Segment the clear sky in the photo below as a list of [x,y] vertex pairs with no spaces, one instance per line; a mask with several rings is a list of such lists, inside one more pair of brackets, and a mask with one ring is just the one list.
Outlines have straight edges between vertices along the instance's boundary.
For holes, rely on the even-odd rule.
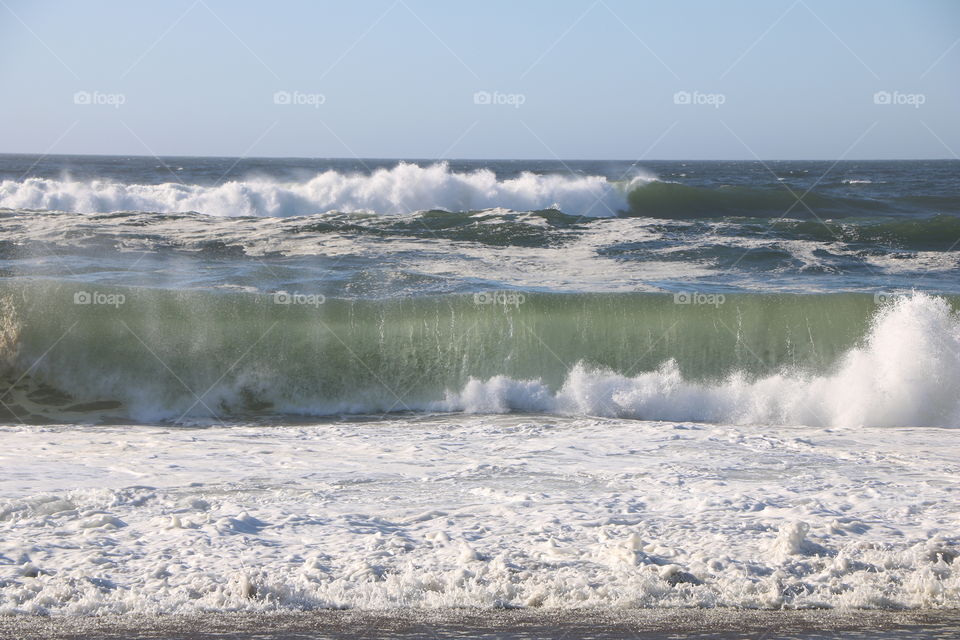
[[850,1],[792,0],[737,1],[515,0],[471,2],[450,0],[288,1],[168,0],[160,3],[119,0],[0,0],[1,152],[101,154],[441,158],[752,159],[952,158],[960,154],[960,4],[957,0]]

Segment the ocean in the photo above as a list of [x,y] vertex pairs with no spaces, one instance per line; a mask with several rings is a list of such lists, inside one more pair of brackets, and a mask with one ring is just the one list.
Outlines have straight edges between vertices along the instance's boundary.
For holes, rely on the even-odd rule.
[[0,613],[73,615],[462,607],[546,609],[716,608],[956,609],[960,604],[960,251],[960,161],[460,161],[0,155]]

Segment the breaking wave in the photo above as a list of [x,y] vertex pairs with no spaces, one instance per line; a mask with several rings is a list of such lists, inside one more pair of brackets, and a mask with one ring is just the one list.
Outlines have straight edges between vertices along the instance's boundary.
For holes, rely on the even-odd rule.
[[635,418],[650,420],[719,422],[738,424],[801,424],[817,426],[927,426],[960,427],[960,318],[943,299],[920,295],[883,307],[872,320],[871,329],[862,343],[846,352],[829,372],[820,375],[789,370],[754,379],[737,370],[718,383],[696,383],[684,378],[675,360],[668,360],[656,370],[630,376],[578,363],[570,372],[556,395],[538,380],[518,381],[499,376],[483,381],[473,379],[458,393],[449,393],[443,408],[485,413],[518,410]]
[[302,181],[288,181],[260,176],[209,185],[170,182],[158,184],[131,184],[105,179],[35,178],[0,181],[0,208],[91,213],[142,212],[167,213],[197,212],[222,217],[290,217],[332,212],[366,212],[389,215],[435,210],[465,212],[499,209],[518,211],[558,210],[570,215],[586,217],[634,216],[683,219],[734,217],[779,218],[817,218],[886,215],[908,212],[929,215],[940,213],[960,214],[960,198],[941,196],[903,196],[880,199],[863,196],[808,193],[797,194],[780,186],[752,187],[725,184],[710,188],[660,180],[637,169],[620,181],[592,175],[523,172],[516,177],[500,179],[493,170],[454,171],[444,162],[423,166],[402,161],[391,168],[380,168],[368,174],[328,170]]
[[324,300],[321,296],[278,305],[270,296],[135,289],[88,293],[77,305],[70,285],[32,285],[6,294],[4,325],[9,377],[22,383],[3,399],[8,421],[40,422],[61,420],[164,421],[280,415],[308,416],[405,411],[530,412],[748,424],[777,424],[960,427],[960,323],[956,300],[917,294],[876,307],[872,296],[859,294],[793,295],[730,295],[716,305],[676,304],[673,297],[656,294],[495,295],[478,303],[470,296],[368,301]]
[[370,174],[325,171],[304,182],[285,182],[267,178],[232,181],[213,186],[174,183],[154,184],[129,184],[100,180],[86,182],[38,178],[0,183],[0,207],[94,213],[141,211],[172,213],[192,211],[220,216],[290,217],[335,211],[367,211],[385,214],[406,213],[425,210],[472,211],[499,207],[521,211],[557,208],[571,214],[608,217],[627,208],[623,188],[600,176],[541,175],[525,172],[515,178],[499,180],[493,171],[484,169],[468,172],[452,172],[445,162],[424,167],[402,162],[392,168],[376,170]]

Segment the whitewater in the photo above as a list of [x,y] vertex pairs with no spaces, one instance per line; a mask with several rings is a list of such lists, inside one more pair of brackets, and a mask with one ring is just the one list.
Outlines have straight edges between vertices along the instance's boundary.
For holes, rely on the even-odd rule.
[[691,423],[514,415],[335,421],[313,425],[212,427],[205,429],[136,428],[4,427],[0,490],[0,614],[139,614],[339,608],[525,607],[549,610],[650,607],[843,608],[956,608],[960,600],[955,489],[959,470],[957,429],[751,428]]
[[367,174],[329,170],[303,181],[289,182],[263,177],[212,185],[185,184],[178,181],[159,184],[125,184],[111,181],[34,178],[20,181],[6,180],[0,183],[0,207],[100,213],[127,211],[145,211],[171,213],[195,211],[218,216],[253,216],[276,217],[299,216],[332,211],[358,212],[363,211],[392,214],[430,210],[467,211],[503,208],[521,211],[554,208],[580,215],[609,216],[628,209],[625,194],[632,184],[654,179],[641,177],[636,171],[621,186],[602,176],[569,177],[525,172],[514,178],[500,180],[490,169],[479,169],[468,173],[451,171],[446,162],[425,166],[401,162],[391,169],[381,168]]

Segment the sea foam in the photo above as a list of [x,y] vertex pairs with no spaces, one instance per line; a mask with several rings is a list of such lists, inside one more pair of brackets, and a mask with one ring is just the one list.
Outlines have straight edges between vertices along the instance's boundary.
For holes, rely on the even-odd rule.
[[6,459],[0,485],[0,615],[138,615],[345,608],[368,609],[462,607],[489,610],[518,607],[547,609],[690,608],[798,609],[815,608],[956,608],[960,603],[956,495],[948,476],[958,463],[958,431],[731,427],[621,420],[489,415],[322,423],[315,425],[192,429],[104,427],[47,429],[0,427]]

